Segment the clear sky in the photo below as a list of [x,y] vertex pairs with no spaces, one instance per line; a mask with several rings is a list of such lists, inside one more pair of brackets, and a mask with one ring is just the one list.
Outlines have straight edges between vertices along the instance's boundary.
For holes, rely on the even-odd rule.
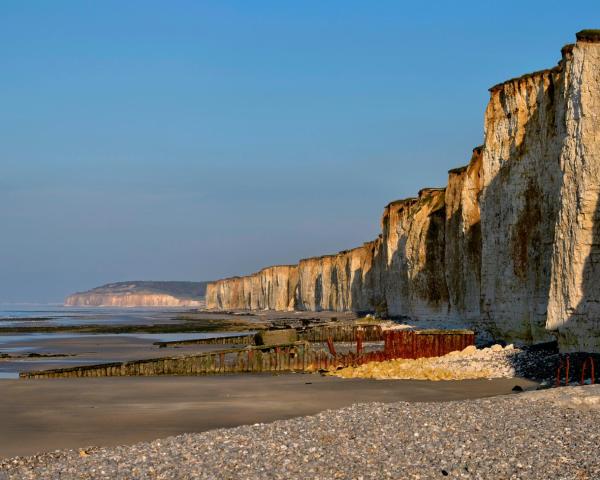
[[482,120],[490,86],[511,77],[556,65],[563,44],[573,42],[576,30],[600,27],[600,1],[468,1],[460,2],[225,0],[203,1],[60,1],[2,0],[0,10],[0,302],[55,302],[72,292],[119,280],[202,280],[252,272],[262,267],[354,247],[377,236],[382,206],[394,199],[414,195],[421,187],[445,185],[448,169],[467,163],[472,148],[482,142]]

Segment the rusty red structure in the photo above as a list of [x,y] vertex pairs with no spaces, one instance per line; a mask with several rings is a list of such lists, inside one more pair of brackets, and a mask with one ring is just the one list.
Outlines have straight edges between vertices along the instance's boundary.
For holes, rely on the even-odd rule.
[[581,378],[581,385],[585,385],[586,373],[586,368],[589,363],[590,369],[590,378],[591,384],[595,384],[595,363],[593,357],[589,356],[588,358],[584,360],[582,367]]
[[414,359],[418,358],[442,356],[454,351],[462,350],[468,346],[473,345],[475,337],[473,332],[469,330],[439,330],[392,330],[384,331],[384,352],[394,358],[403,358]]
[[[577,378],[575,374],[571,375],[571,371],[576,371],[578,362],[581,366],[580,370],[581,374],[579,385],[585,385],[588,369],[589,367],[590,381],[591,385],[595,383],[596,376],[595,361],[593,356],[586,356],[581,362],[581,355],[574,354],[573,362],[569,353],[559,358],[556,374],[556,379],[555,386],[569,385],[572,377]],[[572,363],[574,364],[574,368],[572,368]],[[563,374],[564,376],[564,384],[563,381]]]
[[474,345],[475,335],[471,330],[416,330],[405,329],[401,330],[382,330],[384,345],[384,350],[364,351],[363,338],[359,330],[356,334],[356,353],[337,354],[331,339],[327,341],[329,352],[334,358],[337,364],[343,366],[359,365],[370,362],[378,362],[396,359],[411,359],[442,356],[454,351],[462,350],[468,346]]

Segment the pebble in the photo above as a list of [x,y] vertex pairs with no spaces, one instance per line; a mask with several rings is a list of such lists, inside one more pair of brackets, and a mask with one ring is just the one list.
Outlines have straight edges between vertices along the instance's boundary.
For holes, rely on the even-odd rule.
[[[423,403],[357,404],[347,408],[322,412],[317,415],[269,423],[184,435],[132,445],[107,448],[90,447],[50,452],[30,457],[0,460],[0,479],[293,479],[433,479],[437,478],[500,479],[600,479],[599,431],[597,427],[598,412],[590,398],[600,398],[600,386],[573,387],[568,387],[467,401]],[[585,402],[574,402],[578,397],[587,398]]]
[[540,378],[536,373],[543,379],[553,375],[555,359],[551,361],[551,367],[544,365],[543,375],[539,363],[549,358],[548,353],[540,353],[515,348],[512,344],[505,347],[497,344],[487,348],[477,349],[474,345],[468,346],[463,350],[452,352],[444,356],[438,357],[411,359],[399,359],[381,362],[370,362],[359,366],[342,368],[330,374],[345,378],[401,379],[446,380],[457,380],[483,378],[504,378],[521,377]]

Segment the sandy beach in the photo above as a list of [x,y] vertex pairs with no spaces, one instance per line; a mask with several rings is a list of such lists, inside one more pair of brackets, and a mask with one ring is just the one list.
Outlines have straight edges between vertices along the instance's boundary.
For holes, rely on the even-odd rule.
[[478,479],[567,479],[590,480],[600,478],[600,461],[598,454],[597,412],[600,405],[600,387],[596,386],[540,390],[510,395],[442,402],[383,402],[360,403],[307,416],[196,433],[190,433],[122,446],[59,450],[32,456],[0,459],[0,480],[18,480],[46,478],[105,480],[120,479],[169,480],[174,478],[189,479],[265,479],[399,479],[467,478]]
[[131,377],[31,380],[1,380],[2,404],[0,411],[0,457],[8,457],[58,449],[84,447],[89,445],[110,446],[146,441],[187,432],[200,432],[218,428],[266,422],[313,414],[329,409],[345,407],[356,403],[409,401],[414,402],[460,400],[506,394],[517,384],[526,389],[537,387],[536,383],[520,379],[479,380],[455,382],[399,381],[344,379],[305,374],[241,375],[194,377]]

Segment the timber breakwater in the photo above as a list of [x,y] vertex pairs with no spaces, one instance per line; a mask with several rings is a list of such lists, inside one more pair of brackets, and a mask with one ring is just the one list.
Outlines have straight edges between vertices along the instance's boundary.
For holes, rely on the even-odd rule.
[[[191,355],[156,358],[113,363],[98,364],[19,373],[21,378],[60,378],[126,376],[183,375],[199,375],[232,373],[303,372],[328,371],[344,367],[400,358],[414,358],[439,356],[474,345],[474,335],[472,331],[456,330],[384,330],[378,325],[363,326],[343,325],[315,327],[300,333],[294,329],[276,330],[258,333],[251,342],[250,336],[223,337],[218,339],[199,339],[192,342],[212,344],[219,339],[223,344],[248,344],[243,348],[232,348]],[[156,342],[159,347],[175,346],[193,341],[180,342]]]
[[600,31],[587,30],[577,33],[577,43],[565,46],[557,66],[493,85],[484,117],[484,144],[474,149],[468,165],[450,171],[446,188],[423,188],[417,197],[394,201],[384,208],[379,237],[356,248],[335,254],[300,260],[297,265],[273,266],[249,276],[224,279],[208,284],[206,298],[208,309],[326,310],[372,312],[418,320],[461,323],[479,333],[501,341],[531,344],[557,340],[561,351],[600,352],[600,182]]

